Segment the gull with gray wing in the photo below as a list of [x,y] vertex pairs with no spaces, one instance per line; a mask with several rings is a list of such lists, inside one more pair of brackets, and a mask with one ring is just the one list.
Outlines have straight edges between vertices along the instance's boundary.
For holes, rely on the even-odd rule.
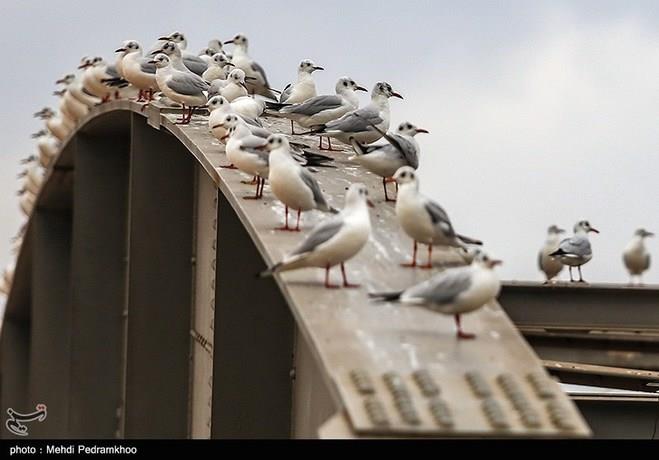
[[[178,70],[173,67],[167,55],[163,54],[158,54],[152,62],[156,65],[156,80],[161,91],[170,99],[183,105],[183,109],[182,118],[176,122],[179,124],[189,124],[196,108],[206,105],[207,101],[204,91],[208,91],[208,83],[198,76],[188,71],[187,72]],[[190,107],[186,115],[186,106]]]
[[417,247],[419,243],[428,245],[428,259],[426,265],[419,266],[419,268],[432,268],[432,249],[434,245],[460,248],[466,251],[470,245],[482,245],[481,241],[456,233],[447,214],[440,205],[419,193],[419,182],[414,169],[409,166],[403,166],[395,173],[394,178],[400,187],[395,209],[397,220],[407,235],[414,240],[413,253],[413,260],[409,263],[401,264],[406,267],[417,267]]
[[[359,143],[353,138],[351,142],[356,155],[348,158],[349,160],[360,164],[372,173],[381,177],[384,190],[385,201],[395,201],[395,199],[389,199],[387,191],[387,182],[395,182],[393,176],[400,167],[407,166],[417,169],[419,165],[419,158],[420,148],[414,137],[420,133],[429,133],[426,129],[419,128],[409,122],[404,122],[399,125],[396,133],[381,133],[387,142],[386,144],[370,145],[366,146]],[[380,130],[373,125],[374,130]]]
[[461,267],[449,268],[420,283],[398,292],[373,293],[368,295],[375,299],[385,301],[396,301],[405,305],[422,307],[443,314],[454,316],[457,329],[456,334],[458,339],[475,339],[475,334],[463,332],[461,321],[461,315],[474,311],[495,300],[499,293],[501,286],[500,281],[494,270],[495,266],[500,265],[501,261],[492,259],[481,251],[477,251],[470,265]]
[[[285,206],[285,226],[277,229],[289,231],[300,231],[300,217],[302,212],[315,209],[326,212],[338,212],[329,205],[315,178],[296,161],[291,154],[289,141],[284,135],[274,134],[268,139],[266,148],[270,151],[270,166],[268,178],[272,192]],[[295,228],[288,227],[288,209],[297,210],[297,223]]]
[[347,192],[345,206],[340,213],[324,220],[314,227],[301,244],[281,261],[260,274],[261,278],[276,273],[308,267],[325,268],[325,280],[324,287],[329,288],[338,288],[339,286],[330,283],[330,270],[333,266],[340,265],[343,279],[343,287],[359,287],[348,282],[345,269],[345,263],[359,253],[368,241],[371,230],[371,224],[368,206],[373,206],[368,199],[368,191],[363,184],[356,183],[351,185]]
[[557,250],[548,255],[556,258],[565,265],[568,265],[571,283],[575,281],[572,274],[572,269],[575,265],[578,269],[580,279],[577,282],[585,282],[582,277],[581,266],[592,260],[592,251],[590,242],[588,238],[588,232],[600,233],[597,229],[593,228],[588,221],[583,220],[576,223],[574,227],[574,235],[561,241]]

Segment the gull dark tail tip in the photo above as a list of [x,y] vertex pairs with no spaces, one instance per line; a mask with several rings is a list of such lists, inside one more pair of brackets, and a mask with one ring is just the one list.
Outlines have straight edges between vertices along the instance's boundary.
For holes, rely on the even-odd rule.
[[399,300],[402,293],[402,291],[398,291],[396,292],[390,292],[372,293],[368,293],[368,297],[374,300],[383,301],[392,301]]

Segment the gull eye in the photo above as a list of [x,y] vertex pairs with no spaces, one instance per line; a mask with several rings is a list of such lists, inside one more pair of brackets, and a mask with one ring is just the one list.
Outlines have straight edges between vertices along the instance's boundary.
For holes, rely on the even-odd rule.
[[348,86],[348,82],[345,82],[344,80],[343,84],[346,88]]

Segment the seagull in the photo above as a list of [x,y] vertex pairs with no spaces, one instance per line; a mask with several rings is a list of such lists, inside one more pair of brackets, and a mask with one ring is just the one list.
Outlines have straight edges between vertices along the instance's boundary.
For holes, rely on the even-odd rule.
[[45,108],[34,114],[34,117],[44,120],[50,133],[60,141],[64,141],[75,126],[75,122],[67,117],[63,114],[56,114],[51,108]]
[[276,273],[308,267],[325,268],[325,280],[324,287],[329,288],[340,288],[330,283],[330,270],[333,266],[340,265],[343,279],[343,288],[360,287],[347,281],[345,263],[360,252],[369,239],[371,231],[370,215],[367,206],[373,206],[368,199],[368,190],[363,184],[355,183],[350,186],[347,193],[345,206],[340,213],[324,220],[314,227],[301,244],[280,262],[260,273],[260,277],[266,277]]
[[[312,75],[316,70],[324,70],[324,68],[316,65],[313,61],[306,59],[301,61],[298,67],[297,81],[294,83],[289,83],[284,89],[280,95],[279,99],[279,103],[296,104],[302,103],[312,98],[317,96],[317,92],[315,82]],[[291,134],[295,135],[293,120],[291,120]]]
[[221,142],[225,142],[222,139],[226,136],[229,128],[225,127],[223,123],[226,115],[234,114],[238,116],[250,126],[256,128],[262,128],[262,124],[258,118],[252,118],[240,113],[222,96],[217,95],[210,98],[208,102],[208,108],[210,112],[208,120],[209,127],[213,136]]
[[[272,192],[285,206],[285,226],[277,229],[289,231],[300,231],[300,220],[301,212],[316,209],[326,212],[338,212],[328,204],[315,178],[299,164],[295,160],[291,155],[289,141],[284,135],[274,134],[268,138],[266,149],[270,151],[270,166],[268,178]],[[288,226],[288,211],[289,207],[297,211],[297,223],[295,229]]]
[[312,75],[314,71],[324,70],[324,68],[316,65],[313,61],[306,59],[301,61],[298,67],[297,81],[294,83],[290,83],[285,87],[280,96],[279,101],[281,103],[287,103],[294,104],[301,103],[317,95],[316,86]]
[[347,158],[361,165],[369,171],[381,177],[386,201],[396,201],[388,197],[386,183],[394,181],[393,176],[400,167],[407,166],[417,169],[419,165],[419,160],[418,156],[420,151],[418,143],[413,137],[420,133],[429,133],[426,129],[419,128],[409,122],[404,122],[399,125],[395,134],[382,133],[387,143],[383,144],[364,146],[352,138],[351,143],[357,156]]
[[558,248],[560,241],[560,235],[566,232],[564,230],[555,225],[551,225],[547,231],[547,238],[538,255],[538,264],[541,271],[545,274],[546,278],[545,284],[547,284],[561,272],[563,268],[562,262],[549,255]]
[[[208,91],[208,83],[198,76],[190,72],[186,72],[175,69],[166,54],[158,54],[152,62],[156,65],[156,80],[160,89],[166,96],[174,101],[183,104],[183,109],[182,118],[175,123],[180,124],[189,124],[196,107],[204,106],[207,102],[207,98],[203,91]],[[186,116],[186,105],[190,107]]]
[[261,95],[272,100],[276,100],[276,97],[268,82],[264,69],[248,55],[248,49],[249,43],[247,37],[242,34],[238,34],[232,39],[224,42],[224,44],[233,44],[234,46],[232,61],[236,67],[243,70],[248,78],[248,85],[250,92]]
[[630,284],[634,284],[634,276],[638,277],[639,284],[642,285],[642,273],[650,268],[650,255],[647,251],[645,245],[645,240],[648,236],[653,238],[654,234],[642,228],[636,230],[632,239],[623,252],[623,261],[630,275]]
[[48,130],[42,130],[31,135],[32,138],[37,139],[37,145],[39,152],[39,161],[42,166],[47,167],[55,156],[59,153],[60,141],[55,137],[50,134]]
[[201,59],[205,62],[210,66],[212,62],[212,57],[219,52],[211,48],[207,47],[199,51],[198,56]]
[[389,129],[390,115],[388,98],[393,97],[404,99],[399,93],[393,91],[391,85],[385,82],[377,82],[372,91],[371,103],[363,108],[350,112],[338,119],[311,129],[310,134],[321,134],[331,138],[335,138],[344,143],[349,144],[352,137],[359,143],[366,144],[373,143],[382,137],[381,133],[373,129],[374,124],[381,132],[385,132]]
[[591,245],[588,238],[588,233],[591,232],[599,233],[599,231],[592,227],[588,221],[583,220],[576,223],[574,227],[574,236],[562,240],[559,245],[557,250],[549,254],[549,256],[555,257],[561,262],[569,267],[570,281],[574,282],[572,274],[572,266],[578,267],[579,274],[580,278],[578,282],[584,282],[581,271],[581,266],[591,260],[592,256],[592,252]]
[[[248,96],[248,90],[245,81],[245,72],[237,67],[230,72],[225,82],[224,81],[219,90],[219,94],[226,98],[229,102],[233,102],[237,98]],[[214,80],[214,84],[219,81],[223,80]],[[214,87],[211,92],[215,92]]]
[[229,69],[234,66],[226,55],[220,52],[213,55],[208,63],[208,68],[202,75],[203,79],[209,82],[213,82],[215,80],[227,80]]
[[[366,89],[356,84],[352,78],[348,77],[342,77],[338,81],[335,87],[336,95],[324,95],[313,97],[300,104],[287,105],[285,104],[278,104],[274,107],[279,109],[279,114],[284,117],[296,122],[303,127],[310,128],[313,126],[323,125],[339,118],[351,111],[358,109],[359,101],[355,91],[362,91],[367,92]],[[319,147],[322,151],[322,135],[320,139]]]
[[414,241],[412,262],[401,265],[407,267],[417,267],[417,243],[428,245],[428,257],[427,264],[418,268],[432,268],[432,247],[436,245],[460,248],[467,250],[469,245],[482,245],[481,241],[461,235],[456,233],[447,214],[440,205],[419,193],[419,183],[414,169],[409,166],[403,166],[395,173],[394,178],[399,186],[399,191],[395,209],[397,220],[407,235],[411,237]]
[[[89,108],[93,107],[99,104],[101,100],[85,91],[82,82],[82,74],[77,76],[70,74],[56,81],[56,84],[66,84],[67,92]],[[90,64],[91,60],[92,59],[84,57],[81,61],[80,67],[86,68],[85,66]]]
[[60,104],[59,106],[60,112],[67,116],[71,120],[76,121],[85,116],[89,113],[89,106],[77,99],[71,92],[76,81],[76,77],[72,74],[69,74],[64,77],[55,83],[64,85],[64,89],[60,91],[56,91],[52,94],[60,96]]
[[267,140],[252,134],[247,124],[236,115],[230,114],[225,116],[221,126],[228,130],[228,137],[225,150],[227,157],[231,164],[224,168],[237,169],[255,178],[256,191],[254,196],[249,196],[243,198],[245,199],[262,199],[265,180],[268,176],[269,158],[268,152],[265,151]]
[[169,41],[164,44],[161,49],[153,51],[151,55],[162,53],[167,55],[170,59],[174,68],[180,71],[187,71],[195,74],[201,77],[208,67],[207,63],[197,56],[186,53],[187,54],[182,54],[181,48],[174,41]]
[[420,283],[398,292],[368,294],[375,299],[385,301],[397,301],[405,305],[418,306],[447,315],[454,315],[457,328],[456,334],[458,339],[475,339],[475,334],[463,332],[461,325],[461,315],[474,311],[495,300],[499,293],[501,286],[500,281],[493,268],[501,264],[501,260],[496,260],[479,251],[470,265],[459,267],[449,268]]
[[187,46],[187,41],[186,37],[180,31],[175,31],[170,34],[165,36],[161,36],[151,48],[149,54],[153,55],[157,54],[156,51],[159,51],[166,43],[171,41],[178,45],[181,50],[186,50]]
[[109,65],[100,57],[94,57],[89,64],[80,66],[85,69],[82,78],[82,83],[85,90],[89,93],[101,99],[102,103],[109,101],[113,93],[117,99],[120,98],[119,89],[127,87],[129,83],[122,78],[118,73],[114,65]]
[[156,80],[156,68],[149,58],[144,57],[142,48],[139,42],[132,40],[128,40],[119,48],[115,51],[124,55],[122,62],[123,77],[139,90],[138,102],[146,100],[147,102],[153,100],[153,95],[154,91],[158,86]]

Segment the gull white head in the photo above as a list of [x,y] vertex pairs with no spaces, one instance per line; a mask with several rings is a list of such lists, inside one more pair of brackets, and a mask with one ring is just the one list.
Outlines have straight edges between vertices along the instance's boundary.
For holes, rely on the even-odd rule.
[[306,59],[301,61],[298,67],[298,73],[302,73],[311,74],[316,71],[319,70],[324,70],[324,68],[316,65],[314,62],[308,59]]
[[249,45],[248,38],[243,34],[238,33],[240,34],[235,35],[232,39],[225,41],[224,44],[232,44],[236,46],[238,48],[240,48],[246,51]]
[[199,51],[198,56],[207,56],[212,58],[215,53],[217,53],[217,51],[209,47],[206,47]]
[[336,94],[343,94],[352,93],[355,91],[362,91],[366,92],[369,91],[365,88],[356,84],[356,82],[352,78],[345,76],[347,77],[341,77],[337,82],[335,88]]
[[403,99],[402,95],[394,91],[389,83],[385,82],[379,82],[375,84],[375,85],[372,91],[372,98],[381,97],[387,98],[395,97],[401,99]]
[[364,184],[360,183],[354,183],[350,185],[347,191],[345,199],[345,208],[354,208],[360,206],[365,206],[374,207],[373,203],[369,200],[369,193],[367,188]]
[[63,77],[55,82],[56,84],[70,85],[75,79],[75,75],[73,74],[68,74]]
[[412,167],[408,166],[403,166],[397,170],[393,177],[396,181],[401,187],[405,186],[408,184],[414,186],[417,190],[419,185],[417,176],[416,172]]
[[214,51],[214,53],[217,53],[222,51],[223,47],[221,40],[217,39],[213,39],[208,42],[208,49],[210,49]]
[[580,233],[582,234],[586,234],[590,232],[599,233],[600,233],[598,230],[591,226],[591,224],[586,220],[582,220],[578,222],[577,222],[574,227],[574,233],[576,234]]
[[176,31],[166,36],[160,37],[159,40],[167,40],[172,42],[176,44],[181,50],[185,50],[187,47],[187,42],[186,38],[183,33]]
[[79,66],[77,68],[83,70],[81,69],[86,69],[92,66],[93,65],[94,57],[85,56],[81,58]]
[[267,143],[265,147],[266,151],[273,151],[279,149],[285,148],[287,151],[290,147],[289,142],[286,136],[279,134],[271,134],[267,139]]
[[115,50],[115,53],[120,53],[121,55],[125,55],[134,52],[139,51],[142,49],[140,43],[135,40],[126,40],[128,41],[124,41],[121,47]]
[[467,251],[469,256],[472,256],[472,264],[483,268],[491,270],[495,267],[503,263],[501,260],[495,259],[486,254],[482,249],[470,247]]
[[224,53],[220,52],[212,55],[212,62],[222,68],[228,65],[230,66],[234,66],[229,59]]
[[230,107],[230,103],[224,97],[220,95],[216,95],[211,98],[208,102],[208,107],[211,112],[215,110],[222,109],[227,109]]
[[402,135],[413,137],[417,134],[422,133],[429,133],[427,129],[419,128],[411,123],[406,121],[400,124],[397,129],[397,134]]
[[643,228],[640,228],[635,231],[634,235],[642,239],[649,237],[654,237],[654,233],[648,231]]
[[239,119],[237,115],[233,114],[227,114],[217,126],[219,126],[229,130],[236,127],[239,123]]
[[552,226],[548,227],[547,232],[548,236],[560,235],[561,234],[565,233],[565,230],[561,228],[556,225],[550,225]]
[[180,48],[173,42],[171,41],[167,41],[159,50],[155,50],[152,54],[160,53],[164,53],[168,56],[176,55],[174,56],[182,56]]
[[171,62],[169,58],[166,54],[161,53],[156,55],[152,61],[149,61],[154,64],[155,64],[156,68],[159,69],[165,68],[169,66]]
[[55,116],[55,112],[50,108],[46,107],[35,113],[33,116],[40,119],[45,120],[49,119]]
[[228,77],[228,80],[237,85],[243,86],[246,90],[247,88],[245,82],[245,72],[241,69],[233,69],[230,73]]

